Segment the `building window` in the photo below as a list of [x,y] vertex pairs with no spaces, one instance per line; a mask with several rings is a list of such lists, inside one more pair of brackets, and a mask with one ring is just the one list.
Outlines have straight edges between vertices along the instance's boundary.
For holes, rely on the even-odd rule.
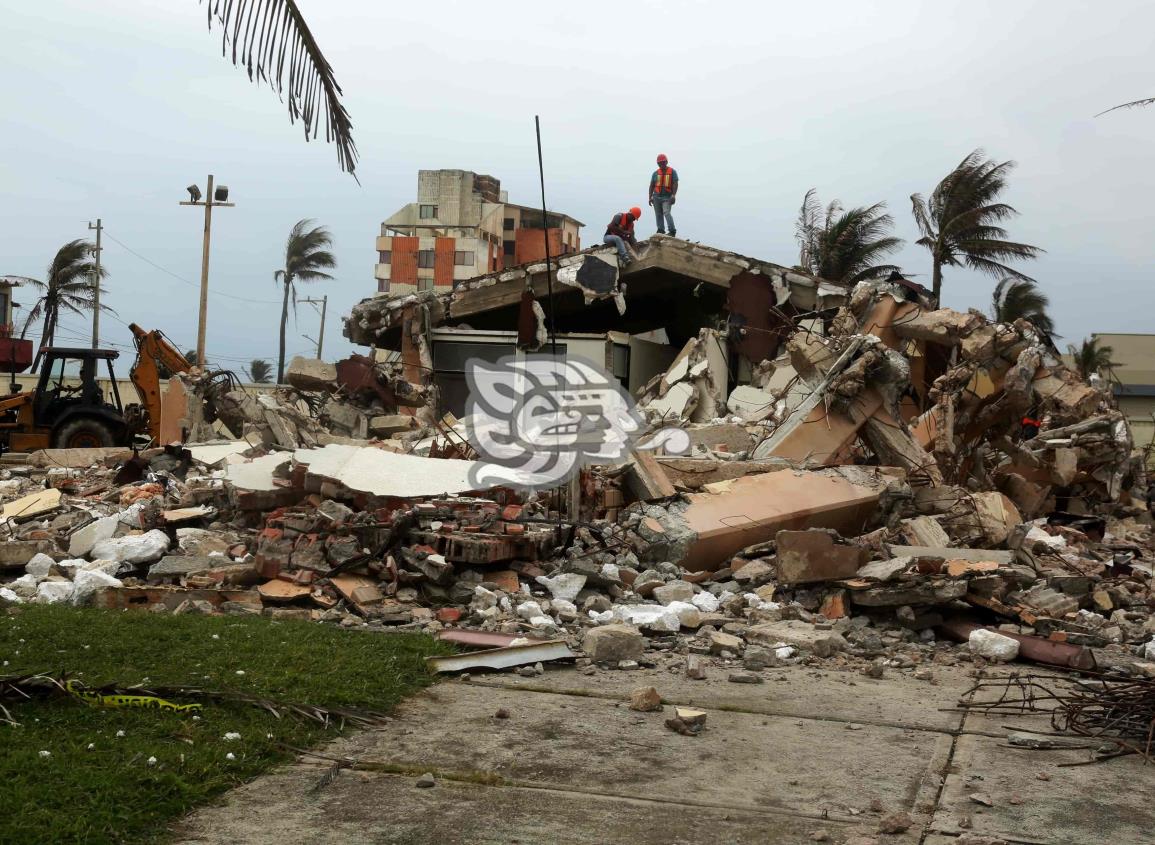
[[433,219],[437,218],[437,213],[438,209],[436,205],[425,205],[423,204],[419,206],[419,215],[420,219]]
[[379,263],[384,264],[391,264],[391,250],[384,250],[379,252]]
[[417,290],[422,291],[434,289],[434,279],[420,278],[417,281]]
[[418,250],[418,268],[432,269],[435,265],[435,250]]
[[503,242],[503,251],[504,255],[509,256],[513,256],[515,253],[515,241],[507,240]]
[[456,251],[454,262],[456,266],[475,266],[475,251]]
[[515,222],[513,218],[508,217],[504,218],[503,226],[504,230],[509,231],[514,230],[515,226]]

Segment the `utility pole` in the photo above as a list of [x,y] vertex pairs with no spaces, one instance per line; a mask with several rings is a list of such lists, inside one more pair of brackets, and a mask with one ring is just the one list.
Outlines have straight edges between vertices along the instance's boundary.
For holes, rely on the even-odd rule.
[[100,300],[101,264],[102,242],[102,220],[98,218],[95,226],[89,221],[87,229],[96,231],[95,247],[93,251],[95,266],[93,284],[93,313],[92,346],[93,350],[99,348],[99,319],[101,306]]
[[207,323],[208,288],[211,224],[212,207],[234,207],[235,203],[227,202],[228,188],[222,185],[214,189],[214,178],[211,173],[207,179],[207,188],[202,201],[202,196],[198,186],[194,184],[187,188],[190,195],[190,201],[181,201],[179,205],[194,206],[203,205],[205,210],[198,328],[197,343],[197,365],[205,368],[205,346]]
[[321,321],[320,330],[317,342],[317,347],[316,358],[321,359],[322,355],[327,305],[327,294],[321,300],[311,299],[304,299],[300,301],[312,304],[321,303]]

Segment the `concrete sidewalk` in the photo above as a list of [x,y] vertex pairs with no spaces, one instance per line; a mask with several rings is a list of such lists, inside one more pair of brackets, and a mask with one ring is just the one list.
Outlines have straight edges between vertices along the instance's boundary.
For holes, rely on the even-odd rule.
[[[471,681],[449,680],[404,703],[390,725],[334,742],[320,753],[355,759],[374,771],[343,771],[324,784],[329,762],[309,757],[233,791],[223,805],[198,811],[179,825],[175,839],[183,843],[240,843],[256,845],[383,843],[522,843],[628,843],[632,845],[846,842],[948,845],[962,832],[1023,843],[1143,845],[1152,841],[1155,815],[1147,798],[1154,773],[1134,757],[1064,769],[1056,764],[1086,759],[1087,751],[1034,751],[1008,747],[1004,738],[1009,729],[1050,730],[1043,717],[990,717],[953,710],[973,680],[964,668],[936,667],[934,684],[890,671],[881,679],[803,666],[766,670],[763,685],[734,684],[719,667],[704,682],[685,679],[676,659],[664,668],[584,674],[570,667],[548,667],[545,675],[527,680],[513,674],[475,675]],[[664,714],[633,712],[624,703],[634,688],[653,685],[668,703],[692,705],[709,711],[706,729],[697,737],[683,737],[664,728]],[[895,811],[910,812],[914,823],[904,834],[879,835],[879,818]],[[417,775],[434,772],[436,787],[416,788]],[[971,797],[990,797],[989,808]]]

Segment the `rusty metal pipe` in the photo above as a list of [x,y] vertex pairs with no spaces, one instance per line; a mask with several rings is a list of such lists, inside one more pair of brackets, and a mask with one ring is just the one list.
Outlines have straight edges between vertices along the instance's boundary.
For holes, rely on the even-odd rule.
[[1095,669],[1096,663],[1090,648],[1069,643],[1057,642],[1039,637],[1005,632],[957,618],[945,621],[940,627],[949,636],[961,642],[966,642],[973,631],[984,628],[1016,640],[1020,645],[1020,656],[1033,662],[1065,668],[1081,670]]

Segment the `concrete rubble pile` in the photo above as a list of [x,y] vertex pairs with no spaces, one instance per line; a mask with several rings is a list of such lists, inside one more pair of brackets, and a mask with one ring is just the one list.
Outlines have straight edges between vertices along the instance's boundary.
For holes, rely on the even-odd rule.
[[428,389],[401,379],[398,368],[357,354],[334,364],[298,356],[292,359],[286,373],[288,384],[270,392],[252,393],[234,385],[231,389],[199,371],[174,376],[170,386],[186,397],[178,424],[186,442],[205,442],[220,438],[245,441],[268,448],[290,450],[334,443],[356,443],[386,439],[403,432],[414,432],[419,418],[402,410],[424,410],[429,401]]
[[[471,454],[460,435],[431,422],[436,390],[360,355],[334,365],[296,358],[289,371],[290,388],[259,397],[235,390],[218,399],[214,413],[231,438],[143,452],[60,450],[7,460],[0,474],[5,540],[0,546],[0,597],[7,602],[58,602],[170,612],[259,614],[389,630],[424,630],[467,645],[517,649],[559,639],[580,650],[583,672],[659,663],[697,679],[717,672],[738,683],[760,683],[765,670],[785,662],[820,661],[877,676],[890,667],[928,674],[935,664],[1022,659],[1078,668],[1105,667],[1155,675],[1155,554],[1142,460],[1134,454],[1127,425],[1106,394],[1080,380],[1029,323],[993,324],[980,314],[934,309],[920,291],[905,285],[864,281],[819,317],[799,314],[733,391],[712,328],[689,339],[667,370],[639,390],[639,408],[655,427],[680,425],[691,438],[689,455],[637,452],[617,465],[586,468],[569,489],[531,494],[470,487]],[[1023,426],[1024,417],[1042,421],[1037,432]]]

